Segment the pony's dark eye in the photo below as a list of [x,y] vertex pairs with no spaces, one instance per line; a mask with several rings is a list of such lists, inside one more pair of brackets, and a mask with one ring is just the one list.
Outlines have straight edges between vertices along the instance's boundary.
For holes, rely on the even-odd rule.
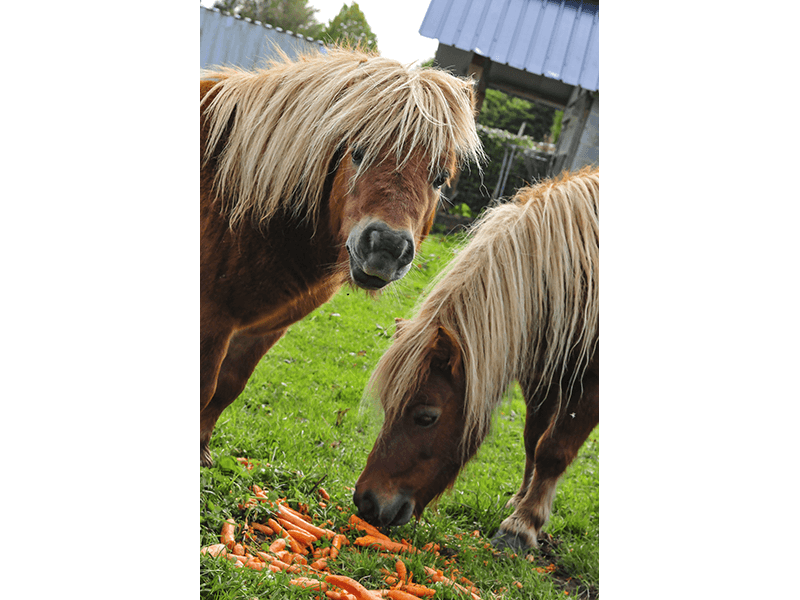
[[440,413],[438,409],[431,407],[427,407],[414,412],[413,419],[415,425],[425,428],[433,426],[438,420]]
[[433,181],[432,184],[433,187],[438,189],[449,179],[450,175],[447,171],[440,171],[439,173]]
[[357,147],[353,149],[351,154],[353,163],[358,166],[362,163],[364,156],[364,151],[360,148]]

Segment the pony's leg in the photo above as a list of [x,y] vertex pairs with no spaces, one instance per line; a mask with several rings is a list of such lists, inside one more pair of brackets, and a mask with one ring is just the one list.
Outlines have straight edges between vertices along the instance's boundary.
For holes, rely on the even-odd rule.
[[201,465],[210,467],[212,463],[209,447],[209,443],[213,430],[218,418],[225,408],[231,404],[241,393],[260,360],[266,353],[285,333],[286,328],[276,332],[265,335],[254,335],[238,334],[233,336],[228,346],[227,353],[220,368],[213,396],[208,403],[201,411]]
[[596,372],[584,377],[582,393],[575,394],[567,408],[554,420],[550,422],[536,444],[530,481],[524,495],[518,499],[514,512],[502,522],[492,541],[496,547],[509,547],[516,551],[538,547],[538,535],[550,514],[558,480],[577,455],[580,448],[598,422],[598,379]]
[[534,462],[536,447],[540,439],[548,427],[556,409],[557,393],[551,393],[541,402],[534,398],[532,393],[528,392],[533,386],[520,381],[526,401],[526,419],[524,431],[524,440],[526,456],[526,461],[523,478],[520,489],[507,503],[506,508],[516,507],[525,496],[528,490],[534,469]]
[[221,327],[214,331],[204,330],[201,324],[200,349],[200,466],[211,467],[211,455],[208,451],[208,439],[211,435],[210,430],[205,437],[203,431],[203,413],[213,397],[217,389],[217,377],[225,357],[231,337],[231,331]]

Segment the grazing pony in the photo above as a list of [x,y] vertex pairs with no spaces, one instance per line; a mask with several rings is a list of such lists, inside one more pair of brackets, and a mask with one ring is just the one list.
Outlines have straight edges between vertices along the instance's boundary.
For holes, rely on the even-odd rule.
[[448,181],[462,161],[482,162],[483,155],[476,129],[472,82],[434,69],[410,69],[388,59],[342,49],[330,49],[327,53],[290,60],[285,55],[265,69],[250,72],[229,67],[200,73],[201,194],[200,199],[201,308],[200,359],[201,381],[200,418],[201,464],[210,466],[209,440],[219,415],[243,390],[258,361],[291,325],[322,304],[348,281],[370,292],[406,275],[418,246],[431,229],[441,186]]
[[587,169],[520,190],[512,202],[490,209],[471,232],[470,240],[435,283],[412,320],[398,322],[395,341],[379,361],[366,390],[380,398],[386,419],[355,488],[354,501],[362,517],[376,525],[399,525],[421,515],[425,506],[453,483],[462,467],[473,457],[489,430],[493,410],[501,401],[512,380],[520,383],[527,409],[524,434],[526,461],[522,486],[509,503],[516,510],[504,520],[492,541],[497,546],[520,550],[537,546],[537,537],[550,512],[558,480],[598,422],[599,305],[599,170]]

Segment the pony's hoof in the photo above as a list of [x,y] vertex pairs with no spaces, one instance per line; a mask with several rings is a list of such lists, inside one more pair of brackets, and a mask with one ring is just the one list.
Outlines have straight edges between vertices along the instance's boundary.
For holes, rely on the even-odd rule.
[[521,535],[500,529],[492,538],[491,543],[496,550],[509,550],[519,553],[538,547],[536,543],[531,544],[527,536]]

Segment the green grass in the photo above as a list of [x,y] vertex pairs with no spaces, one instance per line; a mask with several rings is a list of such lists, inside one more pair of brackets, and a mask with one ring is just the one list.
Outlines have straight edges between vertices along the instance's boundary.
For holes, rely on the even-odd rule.
[[[274,498],[285,497],[291,502],[312,505],[320,520],[331,519],[338,529],[354,510],[351,493],[380,427],[380,415],[374,410],[361,410],[362,391],[371,371],[391,341],[395,317],[410,318],[421,293],[432,277],[451,259],[460,239],[433,235],[423,245],[411,273],[376,299],[351,288],[343,288],[333,299],[290,328],[289,332],[262,360],[241,396],[222,414],[210,443],[215,466],[201,469],[201,544],[217,543],[223,521],[230,516],[240,523],[245,517],[265,522],[270,512],[263,506],[243,512],[236,506],[248,497],[248,487],[256,482]],[[454,553],[454,565],[481,589],[483,599],[504,588],[504,598],[551,598],[586,597],[587,588],[599,589],[598,550],[599,430],[595,430],[560,483],[551,518],[544,531],[553,537],[529,557],[497,554],[483,546],[511,511],[504,506],[520,485],[525,460],[522,437],[526,409],[516,386],[495,416],[493,430],[475,458],[464,469],[452,490],[425,511],[422,519],[391,531],[392,537],[410,539],[419,547],[433,540]],[[228,560],[201,557],[201,598],[312,598],[315,594],[287,584],[288,576],[234,568]],[[358,579],[367,587],[381,588],[380,567],[394,568],[387,559],[372,551],[352,552],[349,548],[341,553],[332,570]],[[423,564],[431,565],[431,555],[406,560],[417,581],[425,582]],[[245,457],[269,462],[247,472],[232,457]],[[332,496],[326,510],[317,507],[316,488],[323,486]],[[439,589],[436,599],[461,598],[455,591]],[[536,571],[552,562],[558,567],[554,573]]]

